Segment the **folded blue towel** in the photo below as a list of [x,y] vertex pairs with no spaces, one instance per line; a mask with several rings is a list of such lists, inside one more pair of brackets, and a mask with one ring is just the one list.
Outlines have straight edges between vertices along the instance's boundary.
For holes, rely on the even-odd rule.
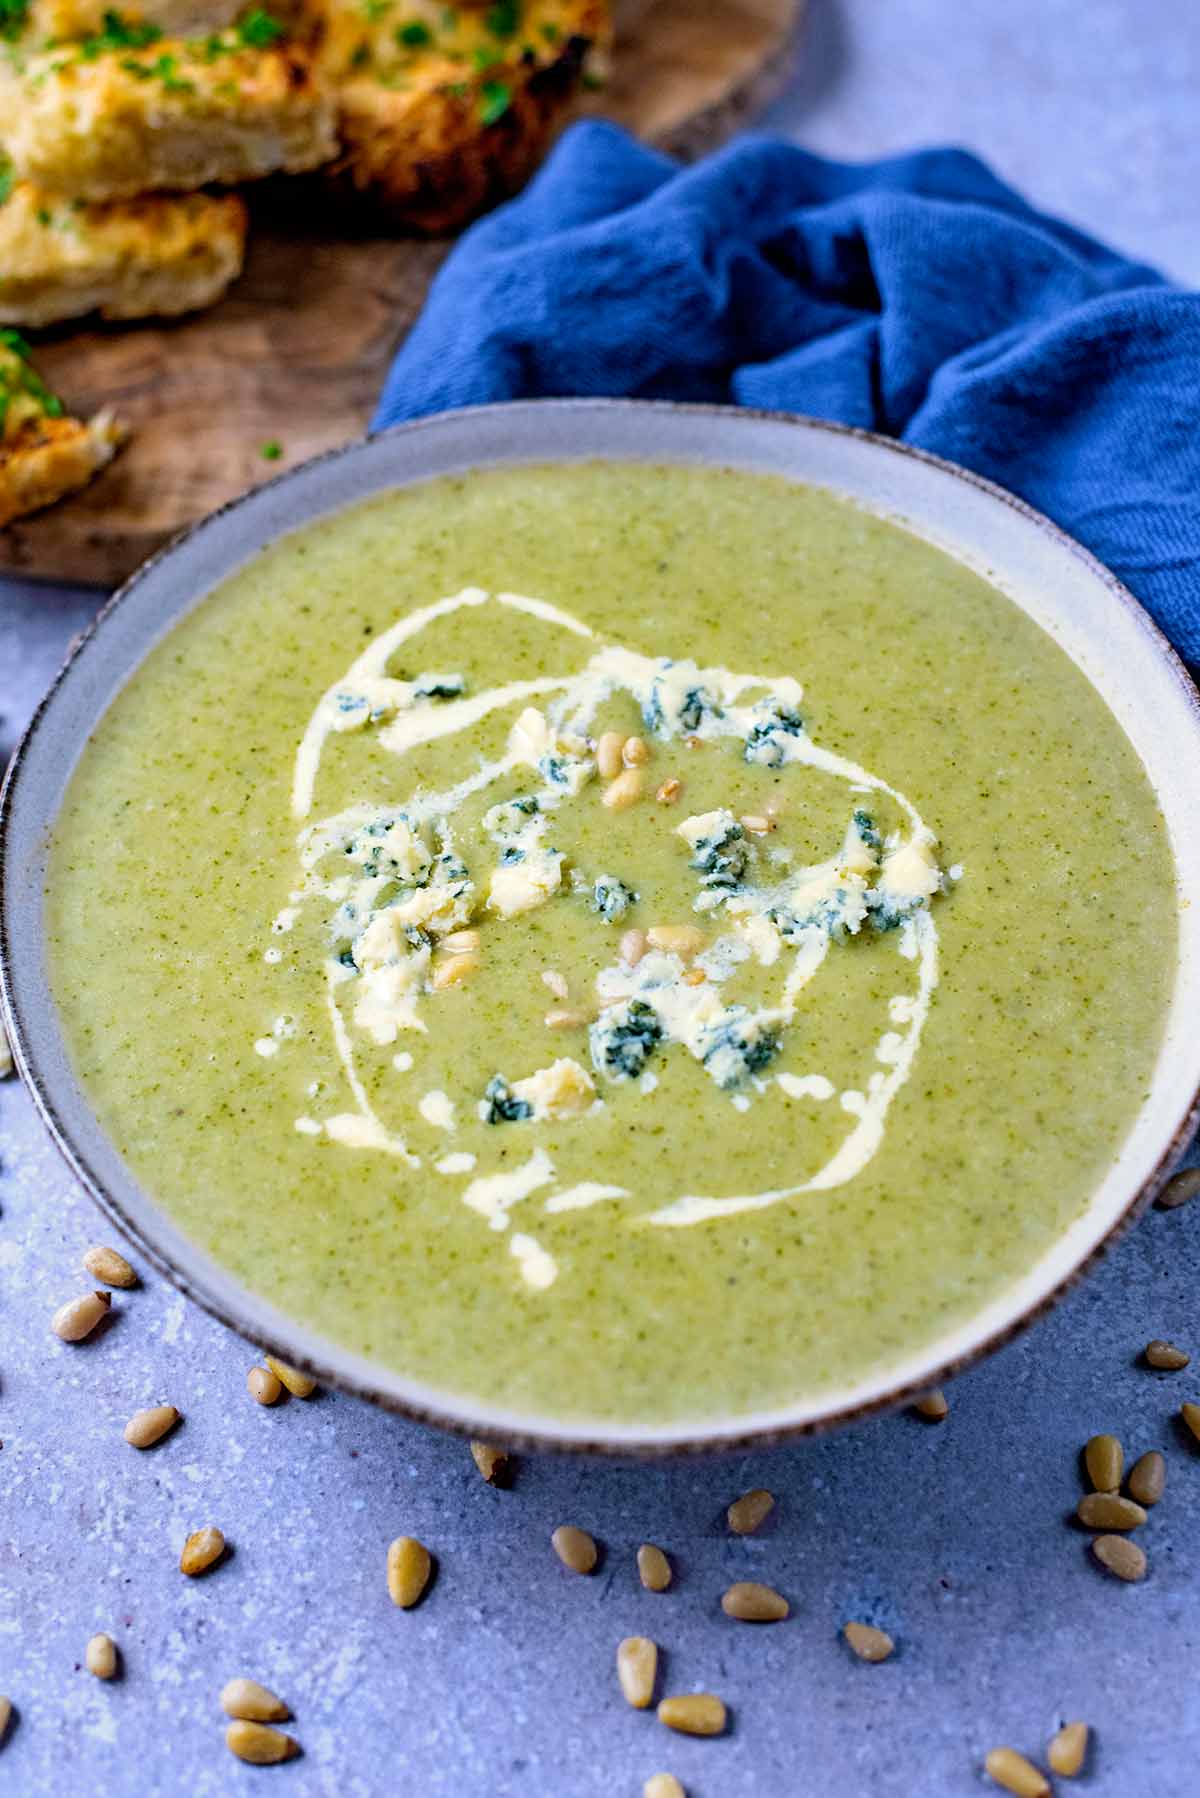
[[960,462],[1012,490],[1065,526],[1124,579],[1188,659],[1200,663],[1200,299],[1028,205],[970,154],[944,148],[851,167],[779,142],[750,137],[685,170],[611,126],[590,122],[571,129],[525,194],[472,228],[450,256],[392,369],[373,425],[482,402],[537,396],[628,395],[728,402],[807,413],[887,433]]

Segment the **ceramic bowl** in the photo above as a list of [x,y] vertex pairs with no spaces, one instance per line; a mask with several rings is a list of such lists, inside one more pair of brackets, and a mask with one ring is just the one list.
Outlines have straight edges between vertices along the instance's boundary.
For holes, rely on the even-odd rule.
[[[1200,701],[1181,664],[1132,596],[1078,544],[1014,497],[952,465],[861,432],[809,420],[730,409],[633,402],[556,401],[481,408],[418,422],[311,461],[209,517],[141,568],[75,646],[13,759],[0,808],[0,970],[6,1019],[18,1062],[44,1119],[77,1176],[138,1250],[189,1295],[242,1335],[332,1382],[417,1418],[486,1438],[540,1446],[638,1454],[748,1445],[833,1425],[903,1401],[1004,1341],[1057,1300],[1156,1192],[1196,1124],[1200,1095],[1200,832],[1196,831],[1195,769],[1200,765]],[[322,1338],[242,1285],[185,1237],[134,1178],[98,1125],[73,1075],[48,985],[43,945],[43,891],[48,837],[75,762],[97,720],[134,669],[169,629],[230,574],[279,535],[385,490],[484,466],[595,458],[730,466],[823,486],[905,526],[987,576],[1057,641],[1098,690],[1138,751],[1165,815],[1183,899],[1179,962],[1167,1027],[1150,1092],[1117,1157],[1076,1221],[1023,1277],[968,1319],[897,1363],[816,1399],[699,1426],[596,1426],[504,1411],[424,1386]]]

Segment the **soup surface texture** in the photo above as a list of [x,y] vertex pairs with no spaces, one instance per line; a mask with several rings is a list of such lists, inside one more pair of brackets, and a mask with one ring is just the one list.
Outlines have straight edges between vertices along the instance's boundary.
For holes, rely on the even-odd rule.
[[912,535],[822,491],[728,471],[584,464],[496,471],[379,497],[276,543],[172,630],[110,708],[77,769],[52,847],[47,903],[52,977],[78,1073],[107,1131],[156,1201],[241,1280],[317,1331],[437,1389],[541,1418],[623,1423],[729,1419],[843,1386],[920,1348],[1025,1274],[1082,1208],[1146,1095],[1173,971],[1177,900],[1164,827],[1136,754],[1094,690],[1046,634],[986,581]]

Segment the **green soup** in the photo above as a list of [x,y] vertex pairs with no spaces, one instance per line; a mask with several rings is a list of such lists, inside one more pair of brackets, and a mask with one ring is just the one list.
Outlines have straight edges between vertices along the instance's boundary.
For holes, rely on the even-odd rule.
[[452,1393],[551,1418],[647,1423],[732,1416],[813,1396],[893,1363],[971,1315],[1029,1269],[1081,1211],[1146,1095],[1173,972],[1177,901],[1163,824],[1137,756],[1094,690],[1046,634],[984,580],[912,536],[820,491],[737,473],[583,464],[497,472],[388,495],[284,539],[223,587],[152,654],[101,723],[76,772],[53,844],[48,893],[52,977],[79,1075],[111,1138],[164,1210],[247,1285],[346,1347]]

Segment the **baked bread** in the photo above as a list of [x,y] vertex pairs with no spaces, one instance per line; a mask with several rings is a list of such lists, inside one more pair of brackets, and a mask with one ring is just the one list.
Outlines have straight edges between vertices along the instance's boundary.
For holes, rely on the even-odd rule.
[[15,332],[0,329],[0,529],[20,516],[40,509],[87,484],[111,460],[126,437],[125,430],[107,409],[87,423],[65,416],[62,406],[32,368],[27,347]]
[[264,12],[254,12],[233,29],[204,38],[167,39],[114,18],[105,36],[20,57],[8,78],[10,91],[0,91],[3,144],[17,177],[52,193],[93,201],[120,199],[155,190],[193,190],[209,183],[234,184],[274,173],[310,170],[330,159],[336,151],[333,105],[315,78],[308,50],[275,40],[281,28]]
[[43,326],[94,312],[109,320],[178,315],[212,305],[241,271],[247,227],[246,209],[239,197],[202,194],[160,195],[107,203],[65,202],[27,184],[18,184],[0,210],[0,325]]
[[126,26],[150,25],[167,37],[187,37],[222,31],[235,23],[247,0],[131,0],[125,4],[114,5],[113,0],[27,0],[22,36],[33,46],[91,38],[104,34],[108,16],[118,12]]
[[515,191],[533,170],[568,111],[586,71],[588,57],[609,43],[608,0],[501,0],[449,9],[429,0],[328,0],[325,40],[319,55],[323,78],[336,94],[341,151],[326,175],[391,224],[432,233],[454,230],[491,204]]

